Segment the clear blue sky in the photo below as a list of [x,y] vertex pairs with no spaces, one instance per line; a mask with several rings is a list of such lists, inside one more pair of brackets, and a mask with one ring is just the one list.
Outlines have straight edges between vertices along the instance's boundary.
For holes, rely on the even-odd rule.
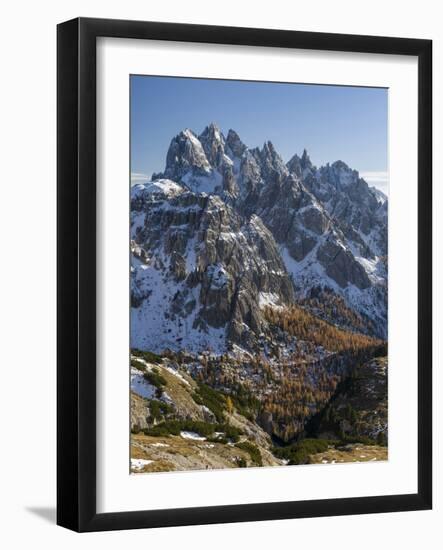
[[150,176],[154,172],[163,171],[168,147],[172,138],[184,128],[189,128],[199,134],[209,122],[216,122],[225,135],[232,127],[248,147],[262,146],[266,140],[270,140],[286,162],[295,153],[301,154],[303,147],[307,149],[314,164],[319,165],[339,159],[368,176],[368,182],[377,185],[377,178],[382,178],[387,169],[387,121],[388,93],[387,89],[303,84],[289,84],[166,77],[131,76],[131,173]]

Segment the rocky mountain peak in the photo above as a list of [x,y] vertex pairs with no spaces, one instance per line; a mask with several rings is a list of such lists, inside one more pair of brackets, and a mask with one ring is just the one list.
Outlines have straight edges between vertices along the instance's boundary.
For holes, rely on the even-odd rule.
[[305,178],[309,174],[313,173],[315,169],[312,163],[306,148],[303,151],[301,158],[296,154],[293,155],[286,165],[288,170],[295,175],[300,178]]
[[287,163],[286,165],[289,172],[294,174],[299,178],[303,177],[302,176],[302,172],[301,161],[300,157],[296,154],[295,153]]
[[201,135],[209,133],[222,135],[221,134],[221,130],[217,123],[213,121],[207,125]]
[[306,148],[304,148],[301,159],[300,158],[300,163],[302,170],[303,171],[309,169],[309,170],[313,169],[313,165],[312,163],[309,155]]
[[185,129],[172,139],[167,153],[166,166],[164,174],[159,174],[158,177],[164,177],[176,181],[180,180],[187,170],[192,169],[203,173],[207,173],[211,170],[211,166],[207,158],[201,143],[193,131],[189,129]]
[[280,156],[277,152],[272,142],[267,140],[264,144],[260,154],[263,160],[268,160],[272,162],[273,163],[278,163],[282,162],[282,160]]
[[281,157],[277,152],[272,142],[267,140],[264,144],[262,149],[257,151],[260,162],[263,175],[265,180],[269,179],[272,182],[279,180],[288,173],[288,171]]
[[230,162],[225,158],[225,139],[219,127],[212,121],[199,136],[199,140],[205,152],[207,158],[212,167],[216,168],[220,167],[227,162]]
[[229,129],[226,140],[226,143],[230,150],[233,156],[240,158],[247,149],[246,145],[244,144],[237,133],[233,129]]
[[352,169],[344,162],[339,160],[320,168],[320,176],[323,180],[327,180],[331,184],[335,185],[337,189],[341,190],[357,182],[359,178],[359,174],[357,170]]
[[198,137],[203,146],[207,143],[214,143],[221,144],[224,148],[225,139],[219,127],[215,122],[211,122],[208,126],[206,126],[202,133]]

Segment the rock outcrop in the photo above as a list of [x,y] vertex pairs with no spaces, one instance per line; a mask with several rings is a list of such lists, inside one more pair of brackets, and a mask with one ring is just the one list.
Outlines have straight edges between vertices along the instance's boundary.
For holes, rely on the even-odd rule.
[[195,351],[211,347],[223,352],[229,344],[237,344],[248,349],[253,348],[259,336],[267,327],[261,308],[261,301],[273,302],[276,306],[294,302],[294,290],[273,236],[257,215],[246,220],[218,196],[185,192],[171,197],[166,191],[163,196],[149,194],[139,188],[134,190],[132,202],[132,244],[133,252],[132,275],[132,346],[155,350],[187,348]]

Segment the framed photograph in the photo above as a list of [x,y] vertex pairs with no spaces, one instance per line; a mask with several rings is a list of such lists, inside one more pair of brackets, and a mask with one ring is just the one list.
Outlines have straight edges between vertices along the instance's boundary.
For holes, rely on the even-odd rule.
[[432,504],[431,341],[432,42],[428,40],[81,18],[58,25],[58,524],[77,531],[90,531],[431,509]]

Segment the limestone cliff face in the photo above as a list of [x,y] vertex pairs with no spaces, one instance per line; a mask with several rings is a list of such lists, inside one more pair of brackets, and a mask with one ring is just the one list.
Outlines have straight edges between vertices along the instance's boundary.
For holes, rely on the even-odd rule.
[[387,200],[380,200],[381,193],[369,187],[365,180],[359,177],[358,171],[350,169],[343,161],[337,161],[332,164],[317,169],[311,165],[304,172],[303,181],[305,185],[319,201],[326,205],[326,209],[330,215],[348,236],[358,247],[364,256],[387,255]]
[[[246,220],[217,195],[203,195],[185,191],[175,196],[146,193],[143,188],[133,191],[132,210],[132,242],[133,254],[132,277],[133,326],[132,330],[134,347],[144,347],[149,344],[151,349],[178,349],[182,347],[199,350],[214,346],[219,350],[225,350],[229,344],[237,344],[249,349],[254,347],[258,337],[267,327],[261,308],[263,301],[282,305],[294,302],[294,290],[273,236],[257,215]],[[155,322],[148,320],[154,315]]]
[[186,129],[179,134],[172,140],[167,154],[165,176],[175,181],[180,179],[188,170],[192,170],[197,173],[205,174],[211,171],[211,166],[207,158],[200,142],[191,130]]
[[355,261],[351,253],[337,244],[332,240],[326,240],[317,251],[317,258],[325,268],[327,275],[333,279],[341,287],[346,287],[349,282],[354,285],[359,289],[365,289],[369,287],[371,283],[364,269],[361,264]]

